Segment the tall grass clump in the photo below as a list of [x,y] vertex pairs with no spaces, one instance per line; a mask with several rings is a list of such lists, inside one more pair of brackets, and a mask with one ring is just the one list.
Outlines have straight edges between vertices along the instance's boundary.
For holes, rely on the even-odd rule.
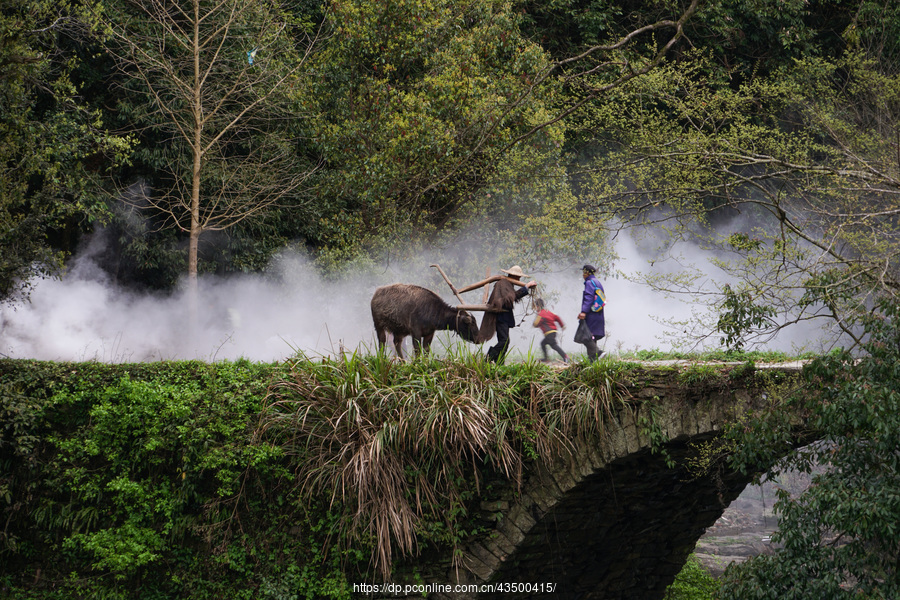
[[441,532],[435,541],[452,544],[454,551],[464,535],[457,528],[473,484],[478,491],[483,468],[499,472],[520,486],[528,460],[552,461],[572,451],[578,438],[601,433],[605,419],[623,402],[608,374],[596,368],[571,368],[558,373],[534,360],[502,367],[468,352],[438,360],[427,355],[408,362],[394,361],[383,352],[372,355],[347,354],[335,359],[314,361],[302,356],[291,367],[290,375],[272,384],[257,434],[258,438],[281,447],[295,462],[297,482],[305,497],[324,495],[347,509],[340,533],[344,540],[363,539],[375,544],[374,564],[386,579],[390,574],[394,549],[404,556],[416,552],[422,532]]

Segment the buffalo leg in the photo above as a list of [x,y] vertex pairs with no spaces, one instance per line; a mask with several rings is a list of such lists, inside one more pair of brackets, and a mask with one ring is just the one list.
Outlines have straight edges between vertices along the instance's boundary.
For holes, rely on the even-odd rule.
[[423,352],[428,352],[434,335],[433,331],[431,334],[427,334],[421,337],[412,336],[415,351],[415,355],[418,356]]
[[394,345],[397,356],[401,359],[403,359],[402,344],[404,336],[400,336],[394,335]]
[[430,347],[434,336],[434,332],[433,332],[422,337],[422,347],[426,353],[427,352],[430,351]]

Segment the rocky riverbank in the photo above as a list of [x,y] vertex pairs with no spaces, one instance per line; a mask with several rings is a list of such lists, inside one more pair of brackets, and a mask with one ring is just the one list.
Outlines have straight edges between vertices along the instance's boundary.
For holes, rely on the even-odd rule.
[[718,578],[729,564],[742,562],[753,556],[774,551],[774,546],[770,540],[770,536],[777,528],[777,520],[772,509],[776,499],[776,488],[785,487],[793,494],[802,491],[808,484],[808,476],[793,475],[784,479],[779,483],[768,482],[759,486],[750,486],[727,508],[723,514],[698,542],[694,552],[701,563],[713,576]]

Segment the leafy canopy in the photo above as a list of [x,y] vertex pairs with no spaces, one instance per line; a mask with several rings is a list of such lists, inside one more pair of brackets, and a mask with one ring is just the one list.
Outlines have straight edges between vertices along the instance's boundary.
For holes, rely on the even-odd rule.
[[[779,527],[772,540],[781,547],[773,555],[762,555],[727,571],[722,594],[723,599],[896,598],[900,592],[900,575],[896,559],[900,550],[900,437],[900,304],[892,301],[880,303],[878,312],[866,321],[866,356],[858,359],[848,352],[837,352],[817,360],[805,372],[808,384],[801,397],[793,400],[808,416],[804,426],[820,435],[821,441],[807,446],[778,464],[777,471],[794,469],[807,473],[820,464],[825,469],[815,473],[810,488],[796,498],[781,490],[774,508],[779,516]],[[738,466],[769,461],[784,449],[782,433],[787,426],[775,412],[742,431],[733,431],[736,441],[747,450],[737,454]]]
[[80,35],[72,23],[85,13],[78,2],[64,2],[2,0],[0,6],[0,175],[0,301],[14,299],[20,293],[27,293],[31,276],[58,274],[66,254],[53,246],[52,239],[57,231],[67,228],[78,229],[77,221],[83,218],[99,219],[106,215],[99,192],[100,183],[96,165],[107,159],[111,164],[122,160],[130,145],[128,139],[108,134],[98,111],[87,105],[70,75],[80,61],[69,40]]
[[[504,163],[512,160],[517,168],[506,183],[514,186],[517,178],[544,172],[558,148],[560,129],[551,127],[533,136],[527,143],[511,149],[511,141],[547,117],[547,104],[554,92],[551,83],[543,80],[549,62],[541,47],[520,34],[521,15],[505,0],[453,2],[416,0],[378,1],[358,0],[336,3],[330,19],[331,35],[327,47],[317,56],[311,94],[305,101],[315,106],[319,117],[315,120],[317,144],[328,163],[323,179],[322,195],[334,202],[336,213],[321,216],[322,235],[327,242],[347,246],[364,237],[395,239],[402,235],[428,233],[459,224],[459,217],[475,199],[472,195],[490,183]],[[491,196],[480,195],[477,201],[489,203]]]
[[[900,286],[900,229],[897,225],[900,170],[895,147],[900,81],[886,66],[855,50],[835,60],[812,58],[798,60],[771,77],[758,78],[735,88],[711,66],[703,53],[663,67],[617,91],[582,115],[578,127],[598,148],[584,181],[582,200],[588,213],[613,228],[623,224],[641,233],[657,232],[657,259],[668,257],[676,241],[689,240],[715,252],[714,264],[723,270],[719,281],[710,287],[706,265],[680,270],[671,276],[645,276],[648,283],[670,291],[686,293],[708,306],[713,317],[688,333],[696,340],[719,328],[731,346],[764,340],[786,324],[818,320],[859,344],[862,321],[875,300],[893,295]],[[735,301],[741,299],[747,321],[741,325]],[[738,319],[730,325],[717,317],[725,312]],[[739,331],[749,334],[743,341],[731,334]]]

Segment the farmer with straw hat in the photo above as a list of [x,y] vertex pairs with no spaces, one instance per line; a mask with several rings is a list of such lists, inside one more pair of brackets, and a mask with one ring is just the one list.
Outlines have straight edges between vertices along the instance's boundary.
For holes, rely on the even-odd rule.
[[[513,310],[514,304],[530,293],[530,289],[536,285],[535,281],[530,281],[518,289],[511,283],[505,279],[500,279],[494,285],[488,304],[492,311],[485,312],[479,332],[479,341],[485,342],[491,339],[496,331],[497,339],[497,344],[488,349],[487,356],[489,361],[502,363],[504,361],[509,345],[509,329],[516,326]],[[524,273],[518,264],[506,270],[501,269],[501,273],[517,281],[524,277],[531,277]]]

